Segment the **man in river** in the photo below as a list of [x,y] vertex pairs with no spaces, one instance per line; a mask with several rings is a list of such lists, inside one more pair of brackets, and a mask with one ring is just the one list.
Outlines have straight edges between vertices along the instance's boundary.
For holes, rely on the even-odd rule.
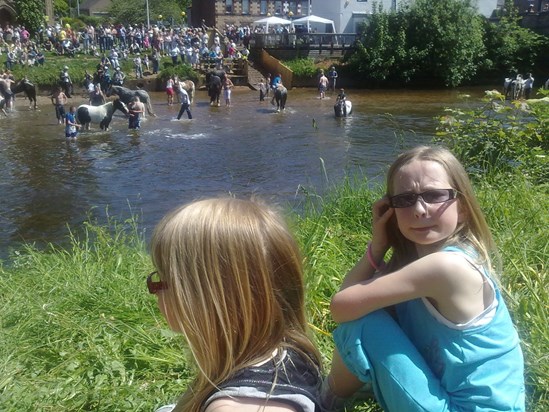
[[8,73],[4,73],[0,79],[0,95],[5,99],[5,105],[7,109],[11,109],[13,105],[13,99],[14,95],[11,89],[11,85],[15,82],[10,78]]
[[178,88],[177,88],[181,105],[177,118],[179,121],[185,111],[187,112],[188,119],[192,119],[192,115],[190,110],[189,107],[190,106],[189,102],[190,100],[187,92],[184,88],[183,85],[180,84]]
[[128,105],[129,115],[129,123],[128,125],[129,129],[140,129],[140,123],[141,115],[145,112],[145,107],[143,103],[139,99],[136,95]]

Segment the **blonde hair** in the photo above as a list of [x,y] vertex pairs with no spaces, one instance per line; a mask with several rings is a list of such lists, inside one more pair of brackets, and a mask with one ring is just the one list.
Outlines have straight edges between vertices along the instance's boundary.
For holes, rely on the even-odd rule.
[[[404,166],[415,160],[424,161],[432,161],[441,165],[445,170],[452,188],[457,190],[460,210],[464,217],[457,227],[455,231],[446,241],[444,246],[453,245],[464,245],[475,250],[478,255],[478,262],[489,268],[491,264],[491,254],[496,254],[496,248],[489,228],[475,195],[467,173],[457,158],[448,150],[442,147],[419,146],[402,153],[391,166],[387,175],[387,196],[395,195],[394,189],[395,177],[399,170]],[[409,263],[418,257],[413,243],[404,237],[400,232],[397,225],[395,216],[393,216],[390,225],[390,236],[393,253],[389,266],[391,271],[397,269]]]
[[319,368],[320,357],[308,334],[305,310],[305,298],[302,261],[298,246],[280,216],[271,209],[256,200],[241,200],[233,198],[221,198],[193,202],[170,213],[159,223],[153,234],[151,248],[152,258],[162,281],[167,283],[167,289],[162,292],[169,303],[169,311],[185,337],[198,368],[196,377],[178,403],[176,410],[198,411],[214,388],[237,371],[266,359],[278,348],[289,347],[297,350]]

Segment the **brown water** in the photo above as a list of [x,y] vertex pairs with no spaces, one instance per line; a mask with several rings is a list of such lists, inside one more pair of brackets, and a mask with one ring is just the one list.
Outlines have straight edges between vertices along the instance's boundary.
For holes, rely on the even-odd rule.
[[[310,89],[290,90],[286,112],[277,114],[268,101],[258,102],[258,92],[239,88],[233,92],[232,107],[210,108],[205,92],[199,92],[192,109],[194,120],[175,120],[179,106],[167,106],[164,93],[152,93],[154,108],[158,116],[145,119],[136,134],[128,132],[126,119],[117,112],[108,132],[94,130],[80,134],[76,143],[66,144],[62,126],[56,124],[53,106],[42,102],[37,112],[27,110],[27,102],[20,98],[9,118],[0,118],[0,180],[1,184],[0,221],[0,257],[4,258],[22,242],[35,242],[40,246],[46,242],[65,243],[68,227],[77,232],[89,215],[102,224],[109,215],[124,220],[134,213],[141,215],[141,226],[149,231],[162,215],[179,204],[201,197],[230,193],[246,197],[254,192],[269,200],[298,208],[303,199],[302,187],[320,194],[347,176],[357,174],[379,180],[386,167],[402,148],[429,142],[435,130],[435,116],[442,114],[443,108],[476,104],[483,90],[466,90],[472,97],[466,101],[458,97],[458,91],[348,91],[348,97],[353,103],[353,114],[347,119],[335,119],[333,111],[333,96],[319,101],[317,91]],[[70,104],[84,104],[84,98],[74,97]]]

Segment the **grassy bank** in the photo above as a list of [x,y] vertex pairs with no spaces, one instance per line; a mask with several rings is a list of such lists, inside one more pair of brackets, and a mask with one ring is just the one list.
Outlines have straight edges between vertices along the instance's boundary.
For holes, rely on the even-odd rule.
[[[155,298],[146,292],[145,277],[152,268],[142,236],[134,221],[114,222],[108,228],[87,223],[87,237],[72,240],[72,247],[67,250],[52,249],[42,252],[28,248],[13,255],[11,261],[0,269],[0,411],[38,410],[151,411],[158,406],[174,400],[183,390],[190,375],[180,337],[169,331],[156,306]],[[549,202],[547,192],[519,180],[508,180],[502,186],[485,183],[477,185],[476,189],[503,256],[502,284],[522,339],[527,363],[528,411],[539,412],[549,410],[549,335],[548,322],[549,282],[547,274]],[[334,326],[329,315],[329,301],[345,273],[361,254],[370,235],[371,202],[379,196],[381,190],[368,188],[366,182],[347,182],[322,199],[311,201],[302,215],[289,215],[305,256],[309,311],[316,338],[328,366],[332,348],[330,333]],[[364,405],[359,410],[377,410],[375,406]]]

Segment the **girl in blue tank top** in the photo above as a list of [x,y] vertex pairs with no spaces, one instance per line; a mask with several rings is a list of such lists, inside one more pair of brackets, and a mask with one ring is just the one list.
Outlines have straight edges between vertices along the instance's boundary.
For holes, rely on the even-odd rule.
[[[344,279],[341,289],[332,299],[331,309],[334,320],[341,324],[334,332],[336,347],[331,370],[323,385],[321,399],[326,410],[339,410],[344,401],[366,384],[370,385],[375,397],[384,410],[401,412],[426,411],[525,411],[525,399],[522,354],[517,334],[491,268],[491,256],[495,251],[493,239],[476,199],[464,168],[447,149],[432,147],[418,147],[400,155],[389,170],[387,178],[387,195],[373,205],[373,235],[364,255]],[[391,250],[391,257],[386,265],[384,257]],[[388,307],[394,308],[390,315]]]

